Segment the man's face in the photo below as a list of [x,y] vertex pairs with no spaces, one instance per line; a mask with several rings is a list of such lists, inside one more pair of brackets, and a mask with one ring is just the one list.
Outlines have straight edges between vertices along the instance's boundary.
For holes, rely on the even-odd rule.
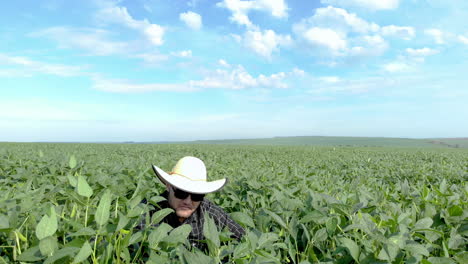
[[186,219],[192,215],[198,207],[200,205],[201,201],[193,201],[191,195],[187,196],[185,199],[181,199],[177,198],[174,194],[174,187],[167,185],[167,187],[169,194],[168,200],[169,204],[175,211],[177,216],[180,218]]

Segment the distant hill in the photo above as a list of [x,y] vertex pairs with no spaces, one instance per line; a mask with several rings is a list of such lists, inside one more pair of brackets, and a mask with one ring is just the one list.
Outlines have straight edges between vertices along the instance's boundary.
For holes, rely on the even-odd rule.
[[193,144],[222,144],[245,145],[306,145],[329,146],[350,146],[373,147],[431,147],[454,148],[468,148],[468,138],[445,138],[423,139],[399,138],[371,137],[339,137],[317,136],[298,136],[294,137],[280,137],[251,139],[237,139],[215,140],[202,140],[183,142],[178,142],[176,143]]

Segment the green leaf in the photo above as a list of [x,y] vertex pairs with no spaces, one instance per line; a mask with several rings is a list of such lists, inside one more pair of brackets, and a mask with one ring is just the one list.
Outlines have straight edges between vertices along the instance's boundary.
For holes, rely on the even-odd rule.
[[275,213],[271,211],[265,209],[264,211],[269,215],[282,227],[287,230],[288,230],[288,227],[287,226],[281,217]]
[[316,242],[320,242],[324,241],[328,238],[327,229],[325,228],[321,228],[315,232],[313,236],[313,240]]
[[168,215],[173,212],[174,212],[174,210],[170,208],[165,208],[160,210],[159,210],[152,215],[151,221],[151,225],[157,224]]
[[146,205],[142,204],[138,204],[138,205],[134,207],[128,211],[126,216],[130,218],[141,217],[141,216],[145,211]]
[[141,231],[133,234],[132,235],[129,241],[129,245],[131,245],[137,243],[141,241],[143,237],[143,232]]
[[75,188],[77,185],[77,181],[76,177],[75,177],[71,175],[67,175],[67,178],[71,186]]
[[399,250],[398,246],[390,243],[386,244],[385,244],[381,250],[378,256],[379,259],[383,260],[392,261],[395,259],[398,254]]
[[328,234],[332,235],[334,234],[338,224],[338,220],[334,217],[329,219],[328,219],[326,223],[326,229],[328,233]]
[[89,227],[86,227],[82,228],[76,232],[69,235],[70,237],[79,236],[92,236],[96,234],[96,231]]
[[299,222],[302,223],[306,223],[313,222],[318,224],[322,224],[326,222],[328,218],[321,212],[316,210],[306,214],[305,216],[301,218]]
[[189,235],[192,230],[192,228],[190,225],[186,224],[184,224],[174,229],[170,232],[169,236],[173,236],[179,238],[182,242],[187,239]]
[[448,211],[450,216],[462,216],[463,214],[463,210],[460,206],[456,205],[452,206],[448,209]]
[[166,200],[166,198],[161,196],[154,196],[150,198],[150,203],[154,205],[156,205],[160,202]]
[[90,245],[86,240],[78,253],[75,257],[73,261],[73,263],[78,263],[82,262],[88,258],[91,254],[92,253],[92,249]]
[[116,230],[118,231],[124,228],[128,224],[129,220],[126,216],[119,211],[118,213],[119,217],[119,221],[117,225]]
[[334,203],[329,206],[332,208],[338,213],[342,215],[346,216],[350,214],[349,212],[351,209],[351,207],[349,205],[343,204]]
[[167,244],[173,245],[182,244],[186,242],[188,236],[192,230],[191,226],[187,224],[184,224],[172,230],[169,235],[164,238],[163,238],[162,242],[169,243]]
[[404,249],[410,253],[407,255],[415,256],[413,255],[418,255],[429,256],[429,252],[423,245],[415,243],[409,243],[405,245]]
[[89,185],[84,177],[80,175],[78,175],[77,185],[76,188],[76,192],[80,195],[88,198],[92,196],[93,192],[93,191]]
[[10,228],[10,225],[8,216],[4,215],[5,214],[0,214],[0,230],[2,229],[6,229]]
[[258,241],[257,249],[265,248],[269,248],[271,244],[272,244],[278,240],[278,235],[274,233],[262,233]]
[[246,241],[250,244],[250,248],[252,251],[256,249],[257,247],[258,242],[259,238],[255,232],[251,231],[247,231],[246,235],[244,235]]
[[433,225],[433,220],[431,218],[427,217],[424,218],[417,221],[414,227],[416,229],[426,229]]
[[160,224],[155,230],[151,232],[148,238],[148,241],[150,248],[156,249],[157,248],[157,244],[161,241],[166,237],[167,237],[168,233],[172,228],[171,226],[165,223]]
[[57,238],[54,236],[50,236],[40,240],[39,244],[39,248],[42,255],[45,256],[52,256],[55,251],[56,251],[58,247]]
[[126,263],[130,263],[130,257],[131,259],[130,253],[128,249],[129,248],[123,248],[121,252],[120,251],[120,256],[125,262]]
[[203,229],[203,233],[208,243],[208,248],[210,252],[211,256],[215,256],[220,246],[220,244],[219,233],[216,225],[213,219],[207,214],[205,214]]
[[107,190],[102,196],[94,216],[95,218],[96,223],[101,227],[106,224],[109,218],[110,212],[111,200],[112,202],[111,194],[110,190]]
[[244,243],[240,244],[235,247],[233,255],[234,259],[238,259],[242,258],[246,256],[250,253],[250,244],[246,242],[247,243]]
[[49,210],[49,215],[44,215],[36,227],[36,236],[37,236],[39,240],[41,240],[47,237],[52,236],[56,232],[58,227],[57,218],[54,205],[53,207],[52,205]]
[[255,228],[255,225],[251,217],[245,213],[241,212],[233,212],[235,213],[231,213],[230,216],[233,220],[239,223],[245,227],[250,227]]
[[360,251],[360,247],[352,240],[348,238],[342,237],[344,238],[339,238],[339,240],[342,245],[343,246],[348,249],[349,253],[350,253],[354,260],[358,262],[359,260]]
[[22,254],[17,257],[17,261],[30,262],[36,262],[44,258],[41,254],[39,247],[40,246],[34,246],[36,247],[32,247],[23,252]]
[[427,259],[429,260],[428,261],[433,264],[455,264],[457,263],[453,260],[449,258],[445,257],[431,257]]
[[110,263],[110,261],[112,258],[114,251],[114,247],[112,243],[109,243],[106,248],[103,254],[104,259],[104,263]]
[[69,161],[69,167],[72,169],[76,167],[77,163],[76,159],[74,155],[71,155]]
[[388,238],[388,241],[394,245],[395,245],[400,249],[404,248],[405,247],[407,238],[402,234],[395,234]]
[[167,263],[171,263],[169,257],[167,253],[163,252],[157,254],[155,253],[151,254],[150,257],[146,263],[147,264],[158,264]]
[[447,183],[445,177],[440,184],[439,189],[439,190],[442,194],[446,194],[445,193],[447,189]]
[[466,245],[462,236],[453,232],[452,233],[448,241],[448,248],[451,249],[457,249],[464,244]]
[[249,226],[250,227],[255,228],[255,225],[252,219],[248,214],[241,212],[233,212],[235,213],[231,213],[230,215],[232,219],[245,227]]
[[78,252],[80,248],[74,247],[67,247],[63,248],[54,253],[53,256],[49,257],[43,264],[50,264],[55,262],[58,260],[68,256],[71,257]]
[[182,255],[184,258],[187,264],[213,264],[215,263],[215,259],[205,255],[200,251],[191,252],[184,248],[182,250]]
[[468,263],[468,251],[463,251],[465,252],[462,252],[455,254],[454,259],[460,264]]

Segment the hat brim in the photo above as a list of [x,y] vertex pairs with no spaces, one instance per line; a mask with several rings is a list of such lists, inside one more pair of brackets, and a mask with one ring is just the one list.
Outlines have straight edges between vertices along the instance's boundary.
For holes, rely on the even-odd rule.
[[173,186],[184,191],[196,194],[206,194],[218,191],[226,184],[227,180],[226,178],[218,180],[207,182],[209,181],[194,181],[184,177],[174,174],[170,175],[158,167],[152,164],[153,171],[163,183],[172,185]]

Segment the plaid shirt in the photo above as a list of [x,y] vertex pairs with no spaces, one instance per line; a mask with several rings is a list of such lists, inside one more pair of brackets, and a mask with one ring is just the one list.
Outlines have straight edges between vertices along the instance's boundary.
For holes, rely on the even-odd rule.
[[[188,238],[191,245],[202,250],[206,249],[206,244],[199,241],[205,239],[203,234],[204,216],[206,213],[213,219],[219,230],[223,230],[226,226],[232,234],[232,237],[239,240],[245,233],[245,231],[240,225],[230,218],[228,214],[221,208],[205,198],[200,204],[195,212],[181,223],[175,212],[172,213],[165,217],[161,222],[167,223],[174,228],[184,224],[188,224],[193,228]],[[158,204],[161,209],[170,208],[168,201],[166,200]],[[146,223],[143,221],[138,228],[144,229]],[[167,199],[168,195],[167,191],[161,195]],[[158,209],[150,211],[150,215],[154,214]]]

